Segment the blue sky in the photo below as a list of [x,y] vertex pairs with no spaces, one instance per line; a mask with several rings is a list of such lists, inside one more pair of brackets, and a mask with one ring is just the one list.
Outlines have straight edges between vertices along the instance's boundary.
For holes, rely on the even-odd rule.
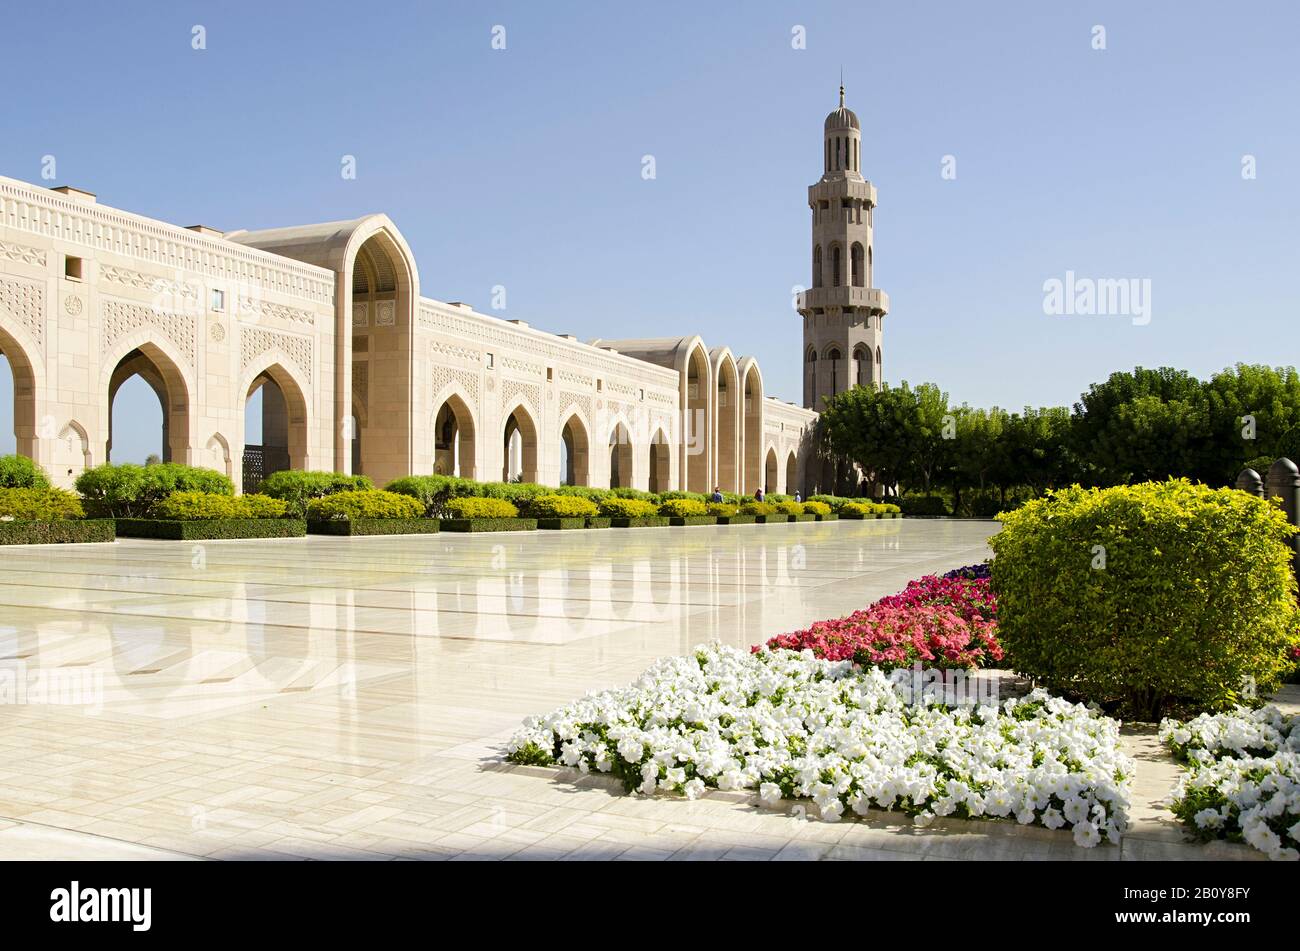
[[[979,405],[1067,404],[1114,369],[1171,364],[1205,375],[1235,362],[1295,363],[1297,215],[1300,210],[1300,71],[1294,52],[1300,17],[1294,4],[1100,3],[494,3],[324,4],[24,5],[5,12],[7,43],[0,70],[7,97],[0,174],[39,182],[41,155],[57,156],[58,181],[95,191],[104,203],[165,220],[234,231],[389,212],[415,250],[424,294],[488,309],[493,285],[507,288],[507,317],[585,338],[690,333],[759,357],[770,394],[798,400],[801,332],[789,290],[809,280],[808,186],[821,174],[821,120],[835,104],[841,64],[851,106],[863,120],[863,172],[877,187],[875,279],[892,296],[883,352],[887,380],[936,381],[957,400]],[[1151,321],[1043,314],[1043,282],[1070,271],[1085,277],[1150,279]],[[157,402],[142,385],[119,396],[115,459],[142,458],[157,447]],[[0,452],[12,447],[7,369],[0,367]],[[357,156],[357,180],[339,176],[342,155]],[[207,50],[190,49],[194,24],[207,28]],[[491,29],[505,26],[506,50],[491,49]],[[655,156],[657,178],[640,177],[644,154]],[[1242,156],[1255,156],[1257,178],[1242,179]],[[793,27],[806,28],[807,49],[791,49]],[[1106,28],[1106,50],[1091,48],[1095,24]],[[956,179],[940,176],[946,155],[956,157]]]

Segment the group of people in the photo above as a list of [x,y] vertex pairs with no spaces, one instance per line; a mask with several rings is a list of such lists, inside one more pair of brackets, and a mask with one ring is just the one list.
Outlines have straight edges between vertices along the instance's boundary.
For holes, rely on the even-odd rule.
[[[715,486],[710,501],[716,503],[720,503],[724,502],[724,497],[719,486]],[[762,503],[765,499],[765,491],[761,485],[755,491],[754,496],[754,500]],[[794,502],[802,502],[801,494],[797,489],[794,494]]]

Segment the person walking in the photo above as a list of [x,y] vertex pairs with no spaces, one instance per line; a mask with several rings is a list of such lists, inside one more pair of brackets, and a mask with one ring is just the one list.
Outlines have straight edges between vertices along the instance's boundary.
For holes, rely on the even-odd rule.
[[718,486],[715,486],[710,501],[714,503],[720,503],[724,502],[724,498]]
[[759,502],[763,502],[765,499],[765,495],[763,487],[759,486],[756,490],[754,495],[755,501]]

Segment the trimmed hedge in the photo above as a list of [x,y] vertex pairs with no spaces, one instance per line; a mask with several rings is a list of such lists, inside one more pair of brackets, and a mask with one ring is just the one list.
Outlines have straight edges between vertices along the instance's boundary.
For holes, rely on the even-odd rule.
[[705,502],[695,498],[677,497],[663,501],[659,508],[659,514],[675,518],[685,518],[702,517],[710,515]]
[[341,519],[307,520],[307,529],[310,534],[337,536],[362,536],[424,534],[437,533],[440,529],[439,521],[421,516],[412,518],[378,518],[362,517]]
[[537,529],[537,520],[529,518],[499,517],[501,518],[456,518],[440,520],[442,530],[456,532],[529,531]]
[[777,513],[785,514],[793,516],[799,516],[804,514],[804,507],[802,503],[787,499],[779,499],[774,503],[776,508]]
[[705,515],[699,515],[697,516],[669,516],[669,524],[673,526],[691,526],[716,525],[718,521],[717,516]]
[[600,516],[585,518],[585,528],[594,529],[606,529],[612,527],[612,520],[608,517]]
[[942,496],[927,496],[906,496],[899,498],[895,504],[901,513],[910,517],[946,517],[950,515],[946,501]]
[[757,521],[757,516],[746,514],[735,514],[731,515],[723,515],[717,516],[717,523],[721,525],[728,525],[755,524]]
[[667,516],[650,515],[635,517],[611,517],[612,528],[665,527],[669,525],[669,520]]
[[706,505],[706,513],[718,517],[730,517],[738,514],[738,506],[734,504],[724,502],[722,503],[711,502]]
[[1289,654],[1300,641],[1300,626],[1289,542],[1293,530],[1278,506],[1234,489],[1213,489],[1181,479],[1103,489],[1068,488],[1032,501],[1005,516],[1002,530],[988,542],[995,553],[991,582],[998,596],[998,631],[1010,666],[1056,692],[1097,702],[1125,716],[1149,719],[1207,709],[1226,709],[1258,693],[1267,695],[1291,665]]
[[541,517],[536,520],[538,530],[566,530],[583,529],[587,527],[587,519],[583,517]]
[[741,505],[739,509],[740,514],[759,516],[765,516],[775,514],[776,510],[775,506],[771,503],[765,502],[750,501]]
[[83,471],[76,479],[75,485],[83,500],[87,513],[96,517],[137,518],[148,515],[156,504],[176,492],[201,492],[230,496],[234,496],[234,486],[230,479],[215,470],[168,463],[147,465],[106,463]]
[[0,518],[10,518],[17,521],[45,521],[83,518],[85,514],[81,502],[73,493],[54,488],[6,488],[0,488]]
[[527,501],[524,510],[528,516],[548,521],[561,520],[581,520],[598,514],[597,504],[589,499],[578,496],[552,494],[535,497]]
[[115,527],[113,519],[57,519],[38,521],[0,521],[0,545],[103,543],[115,541]]
[[774,523],[787,523],[792,521],[797,517],[784,513],[772,513],[768,514],[760,514],[755,516],[755,521],[761,524]]
[[313,498],[307,503],[308,520],[317,521],[362,519],[375,520],[391,519],[409,521],[421,518],[425,507],[417,500],[406,495],[370,489],[341,491],[319,498]]
[[170,540],[206,540],[297,537],[305,536],[307,528],[306,520],[289,518],[245,519],[174,520],[145,518],[120,518],[116,520],[117,536]]
[[614,519],[616,526],[619,520],[649,518],[657,515],[658,507],[654,502],[649,500],[612,496],[603,500],[599,504],[599,514]]
[[12,454],[0,457],[0,488],[43,489],[50,488],[50,482],[44,469],[27,456]]
[[212,493],[187,491],[174,493],[153,506],[149,514],[150,518],[166,520],[186,521],[232,519],[266,519],[283,518],[287,516],[287,503],[261,495],[251,495],[234,497]]
[[300,517],[306,514],[309,501],[345,491],[361,491],[374,489],[373,481],[362,475],[350,475],[328,471],[281,470],[272,474],[260,482],[259,493],[286,502],[291,513]]
[[464,497],[450,499],[443,507],[450,520],[489,520],[512,519],[518,516],[520,510],[512,503],[503,499],[487,497]]

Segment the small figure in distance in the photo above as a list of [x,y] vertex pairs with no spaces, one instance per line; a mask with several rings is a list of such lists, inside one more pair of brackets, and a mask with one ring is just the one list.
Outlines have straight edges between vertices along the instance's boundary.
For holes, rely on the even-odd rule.
[[765,494],[762,486],[760,486],[756,489],[754,497],[757,502],[763,502],[765,499]]
[[714,503],[722,503],[724,499],[719,487],[715,485],[710,501]]

